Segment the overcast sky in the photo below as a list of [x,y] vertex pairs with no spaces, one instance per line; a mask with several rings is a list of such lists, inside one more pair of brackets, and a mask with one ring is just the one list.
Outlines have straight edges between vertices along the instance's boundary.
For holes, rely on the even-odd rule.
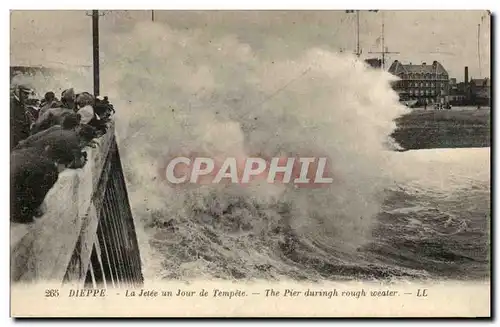
[[[387,67],[396,59],[405,62],[420,63],[424,61],[431,64],[433,60],[440,60],[451,76],[462,82],[464,66],[469,65],[469,77],[490,76],[490,21],[486,12],[481,11],[387,11],[383,14],[364,11],[360,13],[360,40],[364,58],[372,56],[368,51],[381,51],[380,38],[383,15],[385,23],[385,42],[390,51],[400,52],[388,56]],[[223,37],[229,35],[236,36],[239,42],[248,44],[257,56],[280,59],[294,58],[312,47],[320,47],[335,51],[342,50],[352,52],[356,48],[355,15],[339,11],[234,11],[230,12],[188,11],[155,11],[155,22],[168,24],[170,28],[188,33],[201,33],[208,38]],[[91,19],[85,11],[13,11],[11,15],[11,65],[47,65],[67,62],[71,65],[90,65],[92,58],[91,49]],[[100,21],[101,42],[106,42],[106,37],[118,32],[126,32],[134,27],[136,22],[151,20],[151,11],[104,11]],[[481,69],[479,68],[478,47],[478,24],[481,24],[479,39]]]

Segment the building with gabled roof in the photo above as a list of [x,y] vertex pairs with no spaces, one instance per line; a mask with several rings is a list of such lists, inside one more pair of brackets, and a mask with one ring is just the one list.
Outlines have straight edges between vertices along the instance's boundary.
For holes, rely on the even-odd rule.
[[397,60],[395,60],[387,71],[401,79],[393,83],[393,87],[399,94],[411,100],[418,100],[420,104],[429,103],[444,102],[449,90],[449,74],[440,62],[434,61],[431,65],[427,65],[424,61],[422,64],[415,65],[411,63],[405,64]]

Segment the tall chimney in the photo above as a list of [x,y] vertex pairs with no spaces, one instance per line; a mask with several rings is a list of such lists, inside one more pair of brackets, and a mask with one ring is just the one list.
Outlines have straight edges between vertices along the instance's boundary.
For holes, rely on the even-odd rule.
[[464,73],[464,79],[465,85],[467,85],[469,80],[468,77],[468,66],[465,66]]

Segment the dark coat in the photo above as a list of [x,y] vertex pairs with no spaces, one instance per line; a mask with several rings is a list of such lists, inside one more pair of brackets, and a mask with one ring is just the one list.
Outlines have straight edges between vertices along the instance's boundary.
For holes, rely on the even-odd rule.
[[32,123],[23,105],[15,98],[11,96],[10,103],[10,121],[11,143],[11,150],[22,140],[26,139],[30,134],[30,127]]
[[48,192],[54,185],[58,179],[58,170],[53,160],[50,159],[34,149],[30,148],[26,149],[16,150],[11,153],[10,160],[11,206],[11,222],[28,223],[33,222],[33,218],[37,210],[43,202]]

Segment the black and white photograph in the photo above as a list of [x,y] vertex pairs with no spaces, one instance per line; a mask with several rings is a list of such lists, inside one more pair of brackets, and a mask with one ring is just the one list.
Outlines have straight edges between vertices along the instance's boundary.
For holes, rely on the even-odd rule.
[[[183,317],[209,316],[350,317],[490,317],[491,240],[492,46],[492,11],[486,10],[394,10],[345,8],[330,10],[10,10],[10,272],[12,317],[73,315]],[[95,302],[95,307],[80,306],[78,301]],[[432,289],[449,285],[452,293]],[[26,300],[42,304],[25,306]]]

